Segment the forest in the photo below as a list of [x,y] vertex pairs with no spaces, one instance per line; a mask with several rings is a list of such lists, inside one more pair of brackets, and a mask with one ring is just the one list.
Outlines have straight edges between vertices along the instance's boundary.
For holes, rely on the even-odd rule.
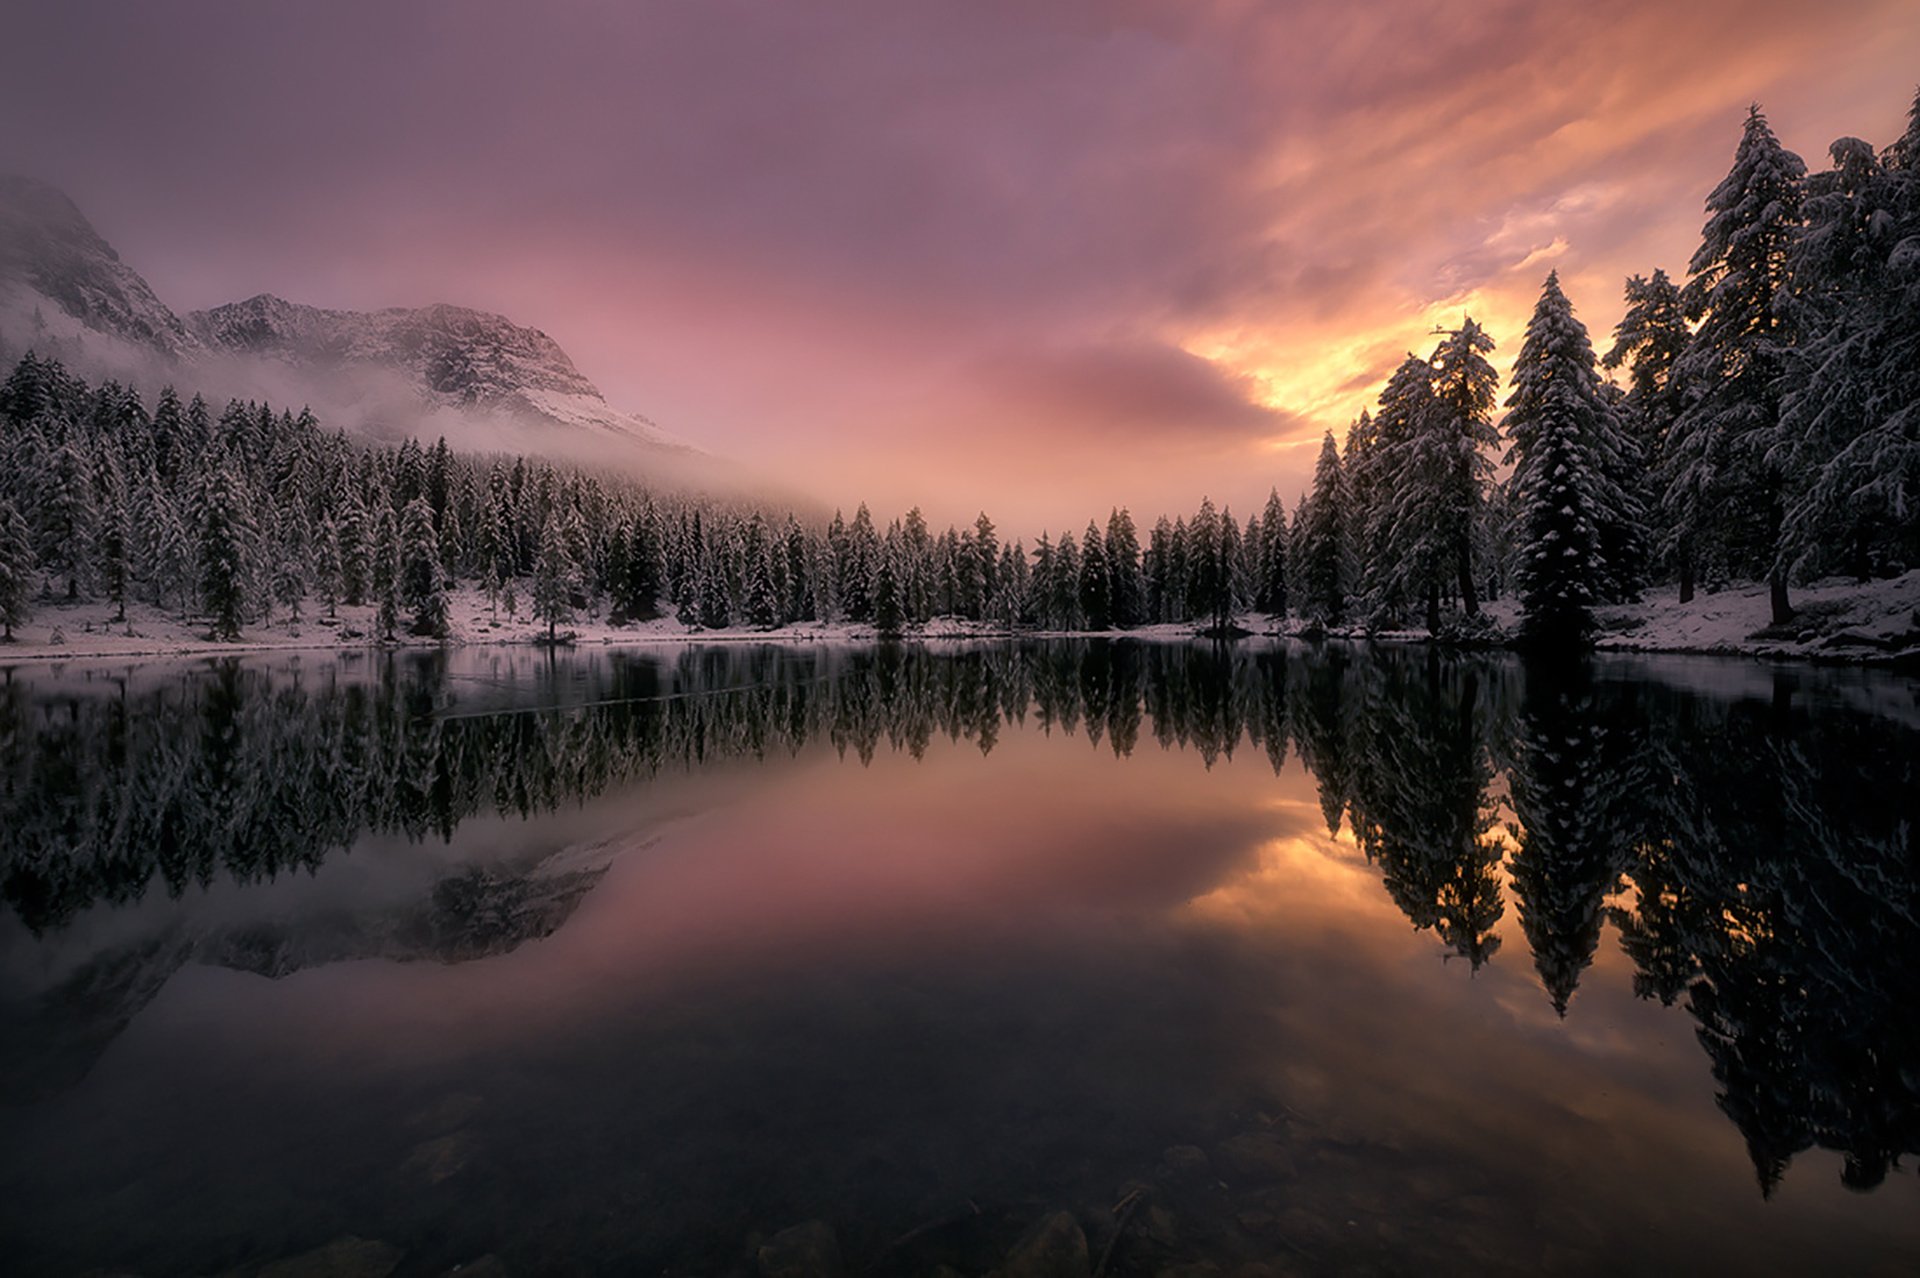
[[327,431],[309,412],[234,401],[219,409],[165,387],[150,405],[132,387],[84,381],[29,352],[0,387],[0,637],[48,601],[143,599],[203,621],[211,638],[235,641],[262,619],[376,604],[375,639],[448,636],[448,589],[478,587],[495,613],[533,618],[553,639],[580,614],[624,622],[670,613],[705,630],[845,619],[895,634],[939,616],[1044,631],[1095,631],[1180,622],[1223,633],[1245,612],[1292,621],[1297,630],[1425,628],[1434,637],[1493,638],[1482,601],[1517,596],[1521,638],[1551,648],[1579,647],[1591,636],[1593,607],[1671,587],[1683,598],[1736,581],[1768,581],[1776,623],[1792,615],[1792,583],[1825,575],[1894,576],[1920,560],[1920,98],[1903,134],[1886,148],[1843,137],[1819,173],[1782,146],[1757,106],[1746,120],[1729,173],[1709,194],[1701,240],[1680,283],[1660,270],[1625,281],[1626,314],[1601,356],[1554,274],[1547,277],[1503,393],[1491,335],[1469,317],[1424,356],[1409,354],[1343,440],[1326,433],[1311,485],[1288,511],[1277,491],[1243,522],[1211,502],[1142,531],[1124,507],[1026,543],[1002,540],[989,516],[936,533],[916,508],[882,526],[863,503],[850,520],[652,490],[642,481],[519,456],[467,456],[438,443],[379,446]]
[[[1328,831],[1349,830],[1399,911],[1474,969],[1496,959],[1509,890],[1546,999],[1565,1017],[1611,921],[1641,997],[1687,1008],[1767,1193],[1796,1153],[1816,1146],[1844,1152],[1847,1183],[1868,1189],[1920,1146],[1919,1043],[1911,1036],[1920,905],[1906,801],[1919,781],[1912,728],[1836,708],[1809,715],[1784,683],[1770,696],[1724,697],[1605,671],[1395,648],[1174,645],[1022,640],[927,650],[729,644],[654,655],[618,651],[519,667],[485,705],[438,651],[390,653],[292,676],[228,657],[156,679],[0,686],[0,891],[6,909],[34,933],[58,933],[91,907],[311,871],[371,833],[441,841],[468,819],[555,811],[636,780],[827,747],[865,763],[888,748],[922,757],[941,739],[988,751],[1017,723],[1128,756],[1149,740],[1209,768],[1249,750],[1277,773],[1296,757],[1315,778]],[[505,918],[471,920],[452,904],[435,943],[485,952]],[[444,892],[479,890],[456,876]]]

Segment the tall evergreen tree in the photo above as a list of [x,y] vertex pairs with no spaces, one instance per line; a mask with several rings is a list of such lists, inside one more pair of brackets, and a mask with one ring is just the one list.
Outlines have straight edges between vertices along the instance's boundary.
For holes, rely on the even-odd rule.
[[1339,450],[1330,431],[1325,434],[1310,497],[1295,510],[1302,525],[1301,545],[1296,558],[1302,614],[1308,621],[1323,625],[1339,625],[1347,619],[1351,576],[1349,538],[1349,503]]
[[212,636],[218,640],[237,641],[248,610],[245,595],[253,573],[258,533],[232,460],[218,457],[212,461],[204,482],[197,554],[200,603],[209,620]]
[[449,635],[449,608],[438,536],[435,529],[433,508],[425,496],[410,499],[403,512],[400,527],[400,604],[411,615],[410,628],[413,634],[443,639]]
[[1633,517],[1602,467],[1604,441],[1612,426],[1612,411],[1603,397],[1586,328],[1575,316],[1554,272],[1548,275],[1515,364],[1506,427],[1514,469],[1511,486],[1518,522],[1518,568],[1523,607],[1523,634],[1535,644],[1563,647],[1584,645],[1592,632],[1592,607],[1603,598],[1609,574],[1600,528]]
[[0,641],[13,642],[13,629],[28,620],[37,567],[37,558],[30,529],[14,504],[4,493],[0,493]]
[[557,625],[573,620],[573,594],[577,586],[579,569],[571,554],[562,518],[558,511],[550,509],[541,529],[533,583],[532,606],[535,619],[548,625],[548,642],[557,642]]
[[1665,502],[1678,534],[1696,543],[1709,538],[1731,567],[1769,578],[1773,619],[1782,623],[1792,616],[1785,565],[1778,560],[1787,497],[1779,454],[1781,381],[1790,347],[1788,257],[1800,219],[1800,184],[1806,169],[1799,157],[1782,147],[1757,106],[1751,109],[1729,174],[1706,199],[1708,215],[1683,298],[1696,329],[1677,369],[1690,398],[1671,431]]

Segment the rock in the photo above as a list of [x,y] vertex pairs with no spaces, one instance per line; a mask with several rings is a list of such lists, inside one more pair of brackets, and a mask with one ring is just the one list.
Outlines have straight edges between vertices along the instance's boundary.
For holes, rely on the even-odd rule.
[[1006,1261],[997,1272],[1004,1278],[1087,1278],[1090,1265],[1089,1246],[1078,1220],[1069,1212],[1059,1211],[1043,1219],[1028,1232],[1009,1254]]
[[410,1177],[430,1185],[440,1183],[461,1172],[470,1164],[478,1150],[478,1142],[465,1132],[456,1132],[421,1142],[413,1147],[403,1166],[403,1172]]
[[762,1278],[844,1278],[845,1268],[835,1232],[825,1222],[814,1220],[780,1231],[757,1249],[757,1261]]
[[1164,1150],[1156,1171],[1156,1178],[1171,1186],[1184,1186],[1204,1183],[1212,1179],[1211,1163],[1204,1150],[1195,1145],[1176,1145]]
[[508,1278],[508,1271],[502,1261],[495,1255],[487,1254],[473,1261],[458,1265],[444,1272],[441,1278]]
[[1227,1174],[1245,1181],[1265,1183],[1291,1179],[1298,1173],[1295,1158],[1283,1134],[1275,1129],[1263,1129],[1243,1133],[1227,1140],[1217,1150],[1219,1161]]
[[379,1241],[346,1236],[306,1253],[270,1263],[259,1271],[258,1278],[386,1278],[398,1265],[403,1254],[400,1249]]

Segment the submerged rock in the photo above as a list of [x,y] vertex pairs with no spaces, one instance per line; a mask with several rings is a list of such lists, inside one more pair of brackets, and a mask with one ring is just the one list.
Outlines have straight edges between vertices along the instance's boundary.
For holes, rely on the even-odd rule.
[[815,1219],[782,1231],[758,1247],[757,1258],[761,1278],[844,1278],[845,1269],[837,1238],[832,1227]]
[[403,1254],[400,1249],[384,1242],[345,1236],[306,1253],[270,1263],[259,1271],[258,1278],[387,1278],[399,1264]]
[[1261,1129],[1240,1134],[1229,1139],[1217,1148],[1218,1161],[1229,1175],[1244,1181],[1267,1183],[1291,1179],[1297,1174],[1297,1164],[1293,1153],[1282,1132],[1275,1129]]
[[1005,1262],[995,1273],[1000,1278],[1086,1278],[1090,1267],[1089,1246],[1078,1220],[1069,1212],[1059,1210],[1034,1225],[1010,1253]]
[[1156,1178],[1169,1186],[1181,1187],[1203,1183],[1212,1179],[1211,1163],[1205,1150],[1193,1145],[1175,1145],[1164,1150],[1156,1170]]

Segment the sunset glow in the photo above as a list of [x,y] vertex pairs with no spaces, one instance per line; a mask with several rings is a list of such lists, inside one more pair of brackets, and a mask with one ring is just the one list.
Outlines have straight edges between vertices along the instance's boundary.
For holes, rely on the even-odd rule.
[[[1276,484],[1289,502],[1309,479],[1314,440],[1370,403],[1393,364],[1469,311],[1494,334],[1503,371],[1550,266],[1596,334],[1618,319],[1622,278],[1660,265],[1679,276],[1750,102],[1762,102],[1784,141],[1817,167],[1835,136],[1894,137],[1912,92],[1920,10],[1904,0],[1616,5],[1220,3],[702,5],[332,5],[300,15],[279,6],[67,4],[17,16],[32,49],[0,86],[0,157],[65,188],[162,295],[191,308],[267,292],[320,305],[366,308],[447,300],[501,312],[553,334],[614,403],[835,504],[922,505],[940,523],[985,507],[1025,535],[1128,502],[1138,511],[1190,510],[1204,491],[1244,512]],[[89,67],[87,93],[64,94],[71,67]]]

